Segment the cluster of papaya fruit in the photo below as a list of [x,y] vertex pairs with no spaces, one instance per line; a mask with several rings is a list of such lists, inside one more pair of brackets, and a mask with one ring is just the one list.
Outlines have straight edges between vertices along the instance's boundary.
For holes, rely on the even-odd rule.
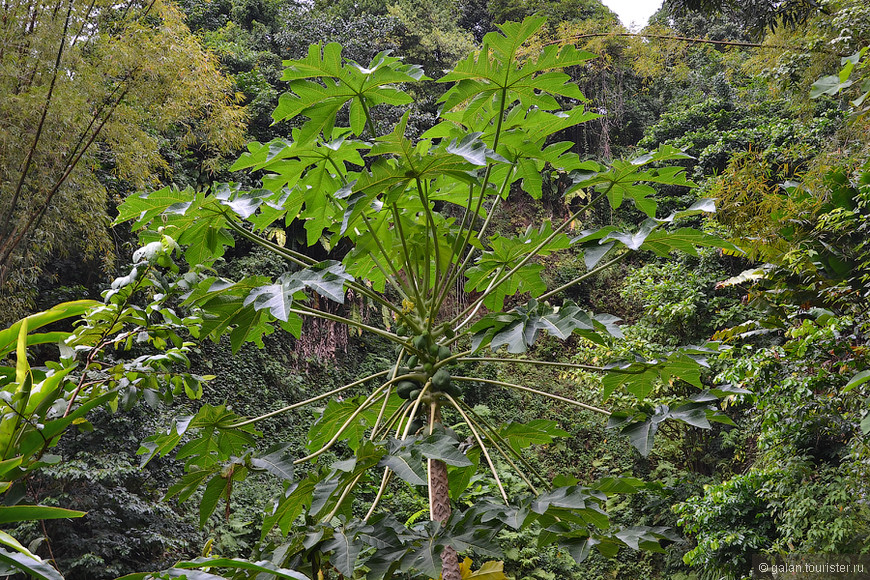
[[422,334],[413,337],[412,343],[416,353],[407,359],[407,366],[398,367],[396,376],[407,376],[407,378],[398,382],[396,389],[397,394],[404,399],[413,400],[417,398],[426,382],[431,379],[431,394],[446,393],[453,397],[457,397],[462,394],[462,390],[451,378],[449,370],[444,366],[436,368],[439,363],[452,356],[452,352],[447,346],[437,344],[430,334]]

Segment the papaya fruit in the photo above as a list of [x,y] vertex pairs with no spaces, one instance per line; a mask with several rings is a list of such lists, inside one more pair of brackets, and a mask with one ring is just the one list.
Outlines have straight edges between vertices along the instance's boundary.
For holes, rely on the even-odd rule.
[[435,390],[441,391],[445,391],[449,386],[451,382],[451,377],[449,372],[446,368],[441,368],[433,375],[432,380],[432,384]]
[[412,381],[401,381],[397,384],[396,391],[399,397],[405,399],[411,399],[411,393],[416,389],[419,393],[419,385]]

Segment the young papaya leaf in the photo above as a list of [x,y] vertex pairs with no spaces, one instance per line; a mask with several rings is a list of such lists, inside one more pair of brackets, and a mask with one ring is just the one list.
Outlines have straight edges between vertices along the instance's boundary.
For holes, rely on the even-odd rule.
[[[285,61],[285,70],[281,80],[289,81],[290,91],[280,97],[278,106],[273,113],[274,120],[291,119],[301,115],[310,119],[294,137],[299,141],[308,142],[319,134],[330,135],[338,112],[346,103],[350,102],[350,121],[352,133],[360,135],[365,128],[365,111],[379,104],[402,105],[412,103],[412,98],[395,86],[401,83],[415,82],[423,77],[421,68],[402,64],[400,60],[383,53],[375,56],[368,68],[352,64],[343,65],[342,48],[336,42],[324,46],[312,45],[306,58],[294,61]],[[322,84],[307,79],[322,79]]]

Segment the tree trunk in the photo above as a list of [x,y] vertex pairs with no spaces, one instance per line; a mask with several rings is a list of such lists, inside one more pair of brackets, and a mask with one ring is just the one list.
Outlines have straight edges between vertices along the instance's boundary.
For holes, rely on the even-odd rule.
[[[428,459],[430,517],[432,521],[446,522],[451,513],[449,494],[449,481],[446,463],[441,460]],[[440,555],[442,562],[442,580],[461,580],[457,551],[452,546],[446,546]],[[437,402],[432,404],[430,426],[441,425],[440,407]]]

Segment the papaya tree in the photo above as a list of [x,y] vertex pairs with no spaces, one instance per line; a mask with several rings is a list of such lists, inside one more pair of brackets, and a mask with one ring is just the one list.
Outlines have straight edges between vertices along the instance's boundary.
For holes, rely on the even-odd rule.
[[[567,474],[554,480],[536,472],[521,450],[564,434],[553,421],[495,424],[463,401],[464,388],[475,383],[522,391],[602,415],[646,455],[658,425],[667,417],[703,427],[722,417],[710,392],[672,408],[642,405],[654,381],[682,379],[702,388],[699,365],[706,348],[684,348],[660,360],[632,360],[611,369],[531,359],[524,354],[544,332],[563,340],[574,334],[602,344],[621,337],[616,317],[586,311],[561,294],[639,250],[664,255],[724,244],[720,239],[678,222],[714,210],[708,199],[670,216],[657,216],[654,185],[693,187],[681,168],[666,165],[687,155],[668,146],[633,159],[604,164],[579,158],[558,133],[597,116],[584,108],[584,96],[563,69],[582,66],[594,56],[570,45],[545,47],[527,55],[524,45],[544,24],[543,18],[530,18],[520,23],[506,23],[485,37],[481,48],[437,81],[448,84],[437,123],[416,139],[408,136],[410,98],[402,89],[424,78],[422,70],[384,52],[365,65],[343,59],[339,44],[313,45],[305,58],[285,62],[289,91],[282,96],[273,118],[295,123],[290,138],[251,144],[234,166],[262,176],[260,189],[245,189],[234,183],[214,184],[208,191],[168,188],[126,199],[117,222],[133,221],[145,243],[174,238],[190,268],[184,305],[201,320],[200,336],[226,336],[235,350],[280,328],[300,337],[304,317],[340,323],[396,345],[396,359],[388,366],[334,390],[255,417],[239,417],[226,406],[204,406],[193,417],[176,417],[171,427],[143,442],[144,461],[178,450],[187,472],[168,494],[186,500],[203,488],[199,515],[204,523],[222,499],[229,501],[233,486],[254,472],[267,472],[285,481],[285,491],[265,513],[263,539],[276,529],[289,539],[258,564],[319,574],[333,568],[345,577],[388,578],[402,573],[454,580],[461,576],[457,552],[493,553],[495,535],[504,527],[540,529],[540,545],[558,544],[580,561],[594,548],[611,556],[622,546],[658,550],[670,534],[665,528],[612,528],[603,507],[609,494],[641,490],[646,484],[634,478],[608,478],[586,487]],[[579,368],[602,374],[605,397],[619,388],[637,397],[638,409],[609,410],[521,384],[494,379],[476,370],[485,364],[516,364]],[[544,174],[566,183],[565,194],[581,201],[561,223],[546,221],[517,235],[494,231],[493,220],[513,190],[540,199]],[[258,422],[318,401],[326,405],[309,433],[309,455],[293,459],[280,442],[263,453],[253,450]],[[233,281],[219,276],[210,268],[239,239],[284,258],[287,271],[276,277],[256,275]],[[394,478],[428,491],[429,522],[402,522],[380,505]],[[586,264],[584,273],[556,288],[546,287],[541,260],[558,252],[571,252]],[[619,209],[628,204],[643,213],[639,227],[576,228],[597,207]],[[499,497],[454,509],[479,467],[490,472]],[[350,294],[383,314],[383,325],[319,306],[324,299],[342,304]],[[179,567],[235,567],[239,578],[255,573],[252,562],[205,557]],[[311,252],[292,250],[274,232],[301,223]],[[529,494],[512,498],[503,482],[497,462],[524,480]],[[341,449],[353,453],[349,458],[297,474],[294,468]],[[463,441],[443,423],[446,412],[463,426]],[[327,249],[329,260],[311,258]]]

